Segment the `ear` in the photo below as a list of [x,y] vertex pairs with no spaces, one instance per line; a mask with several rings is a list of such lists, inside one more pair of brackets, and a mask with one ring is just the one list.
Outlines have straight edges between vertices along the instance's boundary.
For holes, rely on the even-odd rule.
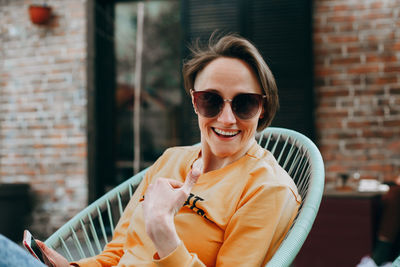
[[262,108],[259,118],[260,119],[264,118],[265,110],[263,105]]
[[191,100],[193,108],[195,113],[198,114],[194,101],[194,97],[192,93],[191,94],[191,90],[190,92]]

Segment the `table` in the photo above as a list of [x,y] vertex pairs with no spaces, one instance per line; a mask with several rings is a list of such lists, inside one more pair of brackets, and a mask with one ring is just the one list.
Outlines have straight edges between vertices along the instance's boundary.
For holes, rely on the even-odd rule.
[[378,225],[378,221],[380,209],[380,200],[381,192],[350,192],[330,191],[324,193],[319,212],[309,235],[294,262],[292,266],[299,267],[317,267],[321,266],[326,267],[344,267],[349,266],[353,267],[357,265],[362,257],[372,252],[376,232]]

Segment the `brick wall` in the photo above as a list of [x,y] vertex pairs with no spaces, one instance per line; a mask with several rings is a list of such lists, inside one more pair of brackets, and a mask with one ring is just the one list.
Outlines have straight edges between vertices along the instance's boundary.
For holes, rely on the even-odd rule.
[[33,224],[28,227],[40,238],[46,237],[87,204],[86,143],[86,13],[84,0],[61,0],[47,1],[53,9],[53,17],[48,26],[36,26],[29,21],[28,6],[36,1],[8,0],[0,0],[0,7],[0,162],[0,183],[30,182],[36,200],[34,210]]
[[[86,121],[86,17],[84,0],[56,0],[47,2],[53,7],[54,17],[48,26],[35,26],[29,20],[27,11],[30,1],[16,0],[0,0],[0,183],[29,182],[37,199],[34,214],[34,220],[30,228],[40,237],[45,238],[69,218],[86,205],[87,190]],[[314,45],[317,141],[325,160],[328,181],[336,178],[339,173],[359,172],[362,178],[392,179],[400,170],[400,0],[314,0]]]
[[335,179],[339,173],[351,173],[358,171],[362,178],[377,178],[383,180],[390,180],[400,173],[400,36],[400,0],[370,0],[366,1],[350,0],[315,0],[314,5],[314,46],[316,106],[316,126],[318,134],[318,142],[326,164],[327,179]]

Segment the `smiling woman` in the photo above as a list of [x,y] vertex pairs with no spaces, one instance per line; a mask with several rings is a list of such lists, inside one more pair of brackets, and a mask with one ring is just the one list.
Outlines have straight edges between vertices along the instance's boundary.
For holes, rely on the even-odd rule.
[[[237,98],[249,94],[253,94],[262,98],[262,91],[257,78],[254,72],[247,63],[239,59],[233,58],[221,57],[212,61],[202,70],[197,75],[194,86],[196,91],[192,94],[194,106],[197,114],[201,134],[202,152],[202,160],[206,171],[218,169],[240,158],[247,152],[254,141],[254,137],[258,123],[264,112],[260,101],[257,106],[253,106],[255,112],[249,118],[245,119],[239,118],[233,108],[233,100],[237,103]],[[194,95],[198,92],[208,92],[208,91],[216,93],[224,99],[233,99],[230,105],[230,101],[225,101],[219,106],[220,112],[214,116],[210,116],[206,113],[199,112],[200,99],[195,100]],[[243,101],[238,105],[246,105]]]
[[[168,148],[161,157],[147,170],[143,179],[126,208],[114,232],[113,238],[99,255],[72,263],[80,266],[260,266],[269,261],[278,248],[296,216],[301,200],[294,182],[269,151],[262,148],[255,140],[256,131],[267,127],[273,118],[278,106],[277,90],[273,76],[255,47],[249,42],[241,37],[229,35],[210,43],[208,48],[194,51],[192,59],[186,62],[183,69],[186,90],[190,93],[194,109],[197,113],[202,145]],[[49,259],[61,266],[65,263],[56,252],[43,247]]]

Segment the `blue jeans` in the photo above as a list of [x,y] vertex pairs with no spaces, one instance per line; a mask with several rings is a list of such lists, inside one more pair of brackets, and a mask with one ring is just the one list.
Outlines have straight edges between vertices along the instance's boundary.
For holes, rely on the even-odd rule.
[[26,267],[30,266],[35,267],[46,267],[46,265],[42,263],[31,255],[21,247],[16,244],[7,238],[0,234],[0,267]]

